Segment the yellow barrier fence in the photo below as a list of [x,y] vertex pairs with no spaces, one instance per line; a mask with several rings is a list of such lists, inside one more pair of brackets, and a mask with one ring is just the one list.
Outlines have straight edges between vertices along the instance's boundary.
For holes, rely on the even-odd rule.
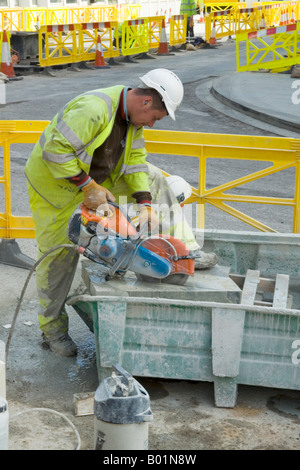
[[117,18],[119,22],[123,22],[125,20],[132,19],[136,19],[140,17],[141,11],[141,5],[135,4],[120,4],[118,10],[117,14],[118,16]]
[[0,8],[0,23],[1,29],[11,31],[36,31],[39,26],[45,25],[68,24],[87,22],[118,21],[120,16],[124,19],[130,19],[140,11],[140,5],[119,5],[120,15],[116,5],[109,5],[93,6],[91,5],[87,7],[80,7],[46,8],[42,7],[22,8]]
[[[263,69],[268,69],[276,72],[286,70],[292,66],[300,63],[300,48],[298,40],[300,31],[300,23],[266,29],[242,34],[236,36],[236,45],[237,71],[257,71]],[[242,56],[241,48],[244,52],[244,45],[246,45],[246,54]]]
[[268,7],[270,12],[269,19],[269,26],[279,26],[300,20],[300,4],[299,0],[295,1],[277,2],[254,2],[253,5],[254,8],[258,7],[263,8]]
[[[273,137],[264,137],[186,132],[151,130],[144,130],[147,151],[151,154],[173,155],[188,156],[196,158],[199,162],[198,187],[193,187],[193,194],[186,203],[197,202],[199,228],[205,228],[205,205],[209,204],[259,230],[266,232],[277,232],[274,229],[238,210],[227,204],[231,202],[236,203],[265,204],[279,206],[291,207],[293,211],[292,229],[293,233],[300,233],[300,139]],[[295,178],[291,177],[289,189],[294,188],[294,196],[290,198],[233,194],[227,193],[243,185],[282,171],[289,168],[295,168]],[[207,188],[207,173],[208,162],[219,159],[228,160],[228,165],[230,160],[266,162],[268,166],[264,169],[214,187]]]
[[230,10],[214,11],[209,14],[208,18],[205,19],[205,35],[207,42],[211,38],[212,32],[213,27],[215,31],[215,37],[219,39],[225,37],[231,36],[235,34],[236,16],[236,12],[234,8]]
[[173,15],[170,19],[170,33],[169,42],[171,47],[178,45],[185,44],[186,42],[187,15]]
[[11,199],[11,183],[10,160],[10,149],[12,145],[19,144],[35,144],[38,140],[41,134],[48,123],[47,121],[0,121],[0,146],[3,150],[3,176],[0,176],[0,182],[4,187],[4,212],[0,214],[0,238],[34,238],[35,236],[33,220],[31,216],[15,216],[12,214]]
[[262,7],[261,6],[254,8],[241,8],[236,11],[236,15],[235,34],[239,34],[248,31],[253,31],[261,29],[264,29],[272,24],[272,10],[271,6],[267,5]]
[[148,18],[140,18],[142,19],[130,20],[123,21],[122,28],[121,51],[123,56],[127,56],[147,52],[149,51],[149,45],[148,41],[149,35],[149,22]]
[[150,16],[152,17],[148,17],[149,25],[148,37],[148,41],[149,49],[155,49],[159,47],[161,31],[162,20],[166,17],[163,16]]
[[116,5],[94,6],[89,5],[91,6],[86,7],[82,7],[85,9],[86,22],[93,22],[114,21],[119,21],[118,17],[118,13]]
[[244,3],[236,1],[225,3],[227,2],[206,2],[205,0],[204,9],[205,13],[209,14],[210,13],[216,11],[221,11],[234,9],[243,7],[243,8],[247,7],[247,3],[245,1]]
[[240,3],[236,3],[234,7],[226,10],[220,7],[216,8],[218,4],[211,4],[211,14],[206,14],[205,21],[205,35],[207,42],[212,37],[213,26],[216,40],[229,36],[235,35],[247,31],[252,31],[269,28],[275,26],[281,26],[289,24],[295,24],[300,18],[300,1],[290,1],[292,2],[268,3],[255,3],[252,8],[246,8]]
[[[265,204],[292,208],[293,216],[291,223],[293,233],[300,233],[300,139],[276,137],[262,137],[235,135],[227,135],[145,129],[144,133],[146,149],[149,154],[160,154],[169,155],[172,162],[172,156],[191,157],[195,158],[199,161],[198,187],[193,187],[193,192],[187,203],[197,203],[199,228],[205,228],[205,205],[209,204],[259,230],[266,232],[275,232],[276,230],[238,210],[232,207],[229,203]],[[0,121],[0,146],[3,150],[4,162],[4,174],[0,178],[0,184],[4,184],[5,205],[4,212],[0,214],[0,238],[34,238],[34,225],[31,216],[12,216],[11,197],[10,160],[10,146],[17,144],[35,144],[49,121]],[[285,170],[293,167],[294,172],[289,183],[289,191],[294,187],[293,197],[255,196],[250,194],[230,193],[230,191],[239,188],[243,185]],[[238,161],[265,162],[265,168],[216,186],[207,188],[208,171],[209,163],[219,159],[228,160],[228,166],[234,160]]]
[[10,9],[0,9],[0,29],[10,31],[20,31],[24,30],[25,27],[24,22],[24,14],[23,9],[19,8],[12,8]]
[[[118,30],[119,23],[115,21],[95,22],[84,22],[48,25],[42,25],[40,20],[45,12],[41,9],[33,9],[30,16],[27,16],[28,22],[27,26],[31,28],[35,27],[39,34],[39,65],[43,67],[49,67],[58,65],[78,63],[84,61],[94,60],[96,55],[97,38],[100,34],[104,59],[120,56],[119,45],[119,39],[117,35],[118,43],[113,48],[114,35],[112,30]],[[147,52],[151,49],[157,49],[160,45],[162,21],[166,16],[154,16],[132,20],[127,20],[122,23],[121,46],[121,52],[124,57]],[[185,44],[186,15],[172,15],[170,19],[170,36],[169,41],[171,46]],[[75,19],[79,20],[79,16],[85,14],[86,10],[77,8]],[[0,49],[1,51],[2,40],[0,34]]]
[[117,28],[118,22],[99,22],[97,23],[85,23],[77,24],[55,25],[42,26],[39,30],[39,66],[48,67],[65,64],[73,64],[85,61],[95,60],[98,35],[100,34],[104,58],[109,58],[119,56],[119,48],[113,49],[113,29]]
[[242,8],[238,10],[237,9],[236,26],[236,34],[241,33],[247,31],[253,31],[258,28],[257,27],[258,22],[257,15],[255,14],[257,10],[253,8]]

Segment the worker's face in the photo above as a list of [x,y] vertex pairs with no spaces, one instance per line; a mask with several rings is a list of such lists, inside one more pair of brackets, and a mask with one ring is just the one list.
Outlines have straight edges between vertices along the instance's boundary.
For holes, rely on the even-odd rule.
[[154,126],[155,122],[160,120],[168,114],[166,110],[161,111],[156,109],[152,109],[152,99],[148,100],[142,101],[139,105],[134,107],[129,116],[130,121],[135,127],[147,126],[152,128]]

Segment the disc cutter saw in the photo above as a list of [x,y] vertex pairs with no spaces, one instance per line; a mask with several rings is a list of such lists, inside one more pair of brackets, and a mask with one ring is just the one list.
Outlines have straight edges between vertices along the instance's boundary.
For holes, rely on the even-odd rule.
[[93,210],[87,209],[83,203],[75,210],[69,222],[68,231],[68,238],[78,246],[78,252],[94,262],[102,265],[103,270],[103,281],[107,281],[116,275],[124,275],[129,270],[133,272],[140,281],[158,281],[181,285],[185,284],[190,275],[194,275],[194,260],[183,242],[171,236],[161,235],[148,236],[145,232],[146,226],[139,232],[130,217],[116,204],[110,202],[108,216],[104,215]]

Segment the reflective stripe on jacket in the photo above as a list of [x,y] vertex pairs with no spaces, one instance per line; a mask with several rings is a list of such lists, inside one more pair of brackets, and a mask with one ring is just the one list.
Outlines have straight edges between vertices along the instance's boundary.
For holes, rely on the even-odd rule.
[[181,0],[180,9],[180,14],[184,14],[188,17],[192,16],[197,14],[197,10],[196,5],[194,0]]
[[[103,143],[109,135],[114,124],[116,112],[119,104],[120,95],[124,87],[119,85],[113,87],[95,90],[83,94],[66,104],[53,119],[44,131],[26,164],[25,173],[30,183],[35,190],[54,207],[62,208],[72,200],[79,190],[73,183],[69,182],[66,178],[78,175],[83,170],[88,174],[95,149]],[[112,188],[114,183],[121,177],[125,179],[131,193],[142,191],[149,191],[149,186],[147,174],[148,168],[146,162],[146,151],[144,146],[143,127],[138,128],[129,124],[126,138],[125,147],[116,167],[111,173],[109,177],[102,185]]]

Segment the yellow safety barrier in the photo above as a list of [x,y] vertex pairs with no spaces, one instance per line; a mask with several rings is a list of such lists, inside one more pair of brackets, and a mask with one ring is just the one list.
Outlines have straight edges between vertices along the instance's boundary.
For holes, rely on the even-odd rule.
[[[173,156],[192,157],[199,160],[198,187],[193,187],[192,195],[186,203],[197,203],[198,211],[198,228],[205,228],[205,205],[209,204],[259,230],[266,232],[275,232],[276,230],[232,207],[229,203],[265,204],[292,208],[293,216],[291,223],[293,233],[300,233],[300,139],[277,137],[260,137],[250,136],[169,131],[145,129],[144,133],[146,149],[149,154],[161,154]],[[10,152],[10,146],[17,144],[35,144],[49,121],[0,121],[0,142],[4,155],[4,174],[0,179],[0,184],[4,184],[5,204],[5,212],[0,214],[0,238],[34,238],[34,225],[31,217],[13,216],[11,205]],[[253,196],[251,194],[229,193],[229,191],[254,181],[288,169],[293,167],[295,171],[289,183],[289,189],[294,188],[293,197]],[[207,177],[209,162],[227,159],[229,164],[231,160],[266,162],[266,168],[248,174],[240,178],[207,189]]]
[[[0,26],[2,30],[17,31],[36,31],[38,27],[43,25],[64,24],[69,24],[87,22],[118,21],[119,12],[116,5],[105,5],[91,6],[85,7],[44,8],[43,7],[23,8],[0,8]],[[121,15],[123,19],[131,19],[140,15],[141,5],[119,5],[120,11],[122,11]]]
[[118,22],[122,22],[129,19],[136,19],[140,17],[141,11],[141,5],[135,4],[121,4],[119,5],[118,14]]
[[204,3],[204,7],[205,13],[209,14],[210,13],[216,11],[221,11],[235,9],[242,8],[246,8],[248,3],[244,2],[240,2],[237,0],[236,1],[225,3],[227,2],[213,2],[205,1]]
[[0,214],[0,238],[34,238],[35,236],[33,220],[31,216],[16,216],[12,215],[11,198],[11,183],[10,160],[10,146],[16,144],[35,144],[38,140],[41,134],[48,123],[47,121],[0,121],[0,145],[3,149],[4,159],[3,174],[0,178],[0,182],[4,187],[4,212]]
[[[31,32],[36,31],[39,29],[40,25],[48,24],[48,10],[45,8],[24,8],[24,19],[25,31]],[[51,24],[50,21],[49,24]]]
[[299,21],[300,19],[300,4],[299,0],[295,1],[293,1],[287,2],[288,11],[288,15],[287,20],[291,22]]
[[184,44],[186,43],[187,15],[173,15],[170,19],[170,33],[169,42],[170,46],[174,46]]
[[23,9],[19,8],[12,8],[7,10],[5,9],[0,9],[0,29],[4,30],[13,31],[17,31],[24,30],[25,25],[24,24],[24,14]]
[[212,33],[212,28],[216,29],[215,30],[215,38],[221,38],[231,36],[235,34],[236,18],[236,10],[232,9],[231,10],[215,11],[211,12],[205,20],[205,33],[206,41],[210,40]]
[[[237,71],[257,71],[263,69],[270,69],[277,72],[288,69],[292,66],[300,63],[300,49],[298,41],[300,30],[300,23],[277,27],[241,34],[236,36],[236,45]],[[241,55],[241,49],[243,49],[246,42],[246,57],[244,57],[244,65],[242,64]]]
[[270,26],[278,26],[283,25],[286,21],[286,24],[300,20],[300,4],[299,0],[295,1],[271,2],[257,2],[253,3],[253,7],[270,7]]
[[89,22],[93,22],[96,20],[90,18],[91,16],[91,10],[85,7],[80,7],[74,8],[73,6],[68,12],[67,19],[66,23],[70,23],[71,24],[76,23],[80,23],[84,22],[85,23]]
[[244,8],[241,3],[235,4],[234,8],[226,10],[216,8],[216,4],[212,4],[212,9],[211,13],[206,15],[205,20],[205,35],[207,42],[211,38],[213,26],[215,29],[215,38],[219,39],[223,37],[235,35],[248,31],[252,31],[269,28],[275,26],[281,26],[289,24],[295,24],[299,17],[300,1],[290,1],[292,2],[270,3],[257,3],[251,8]]
[[162,20],[166,18],[163,16],[150,16],[152,17],[148,17],[149,25],[148,37],[148,41],[149,49],[155,49],[159,47],[161,31]]
[[247,31],[253,31],[257,29],[258,20],[257,15],[257,10],[253,8],[241,8],[237,10],[236,15],[236,24],[235,29],[237,34]]
[[121,51],[123,56],[125,56],[147,52],[149,51],[149,45],[148,41],[149,35],[149,22],[148,18],[140,18],[142,19],[130,20],[123,21],[122,28]]
[[274,13],[276,10],[271,6],[273,5],[266,5],[264,6],[260,6],[256,7],[256,11],[255,15],[256,19],[256,29],[264,29],[276,25],[276,21],[274,21]]
[[[274,229],[238,210],[229,205],[228,202],[234,202],[256,204],[281,205],[293,208],[292,232],[300,234],[300,139],[273,137],[264,137],[186,132],[151,130],[146,129],[144,133],[147,150],[149,154],[179,155],[197,158],[199,162],[198,188],[193,187],[192,195],[185,203],[197,202],[199,228],[205,228],[205,205],[209,204],[259,230],[266,232],[277,232]],[[283,171],[288,168],[295,168],[295,177],[290,182],[289,189],[294,188],[294,198],[243,195],[227,193],[231,190],[258,179]],[[207,163],[214,159],[246,160],[266,162],[270,165],[264,169],[214,187],[207,189]]]
[[49,67],[57,65],[78,63],[84,61],[94,60],[96,56],[96,50],[98,34],[101,36],[101,40],[104,58],[115,57],[119,55],[119,48],[113,49],[113,29],[117,28],[118,22],[100,22],[96,23],[85,23],[77,24],[55,25],[42,26],[39,30],[39,66]]
[[264,29],[274,24],[273,17],[273,9],[271,5],[264,6],[258,6],[254,8],[240,8],[236,10],[236,15],[235,34],[239,34],[246,31],[254,31],[260,29]]
[[[103,6],[96,6],[82,7],[85,9],[87,18],[86,21],[90,22],[115,21],[119,21],[118,17],[118,13],[116,5],[107,5]],[[71,24],[74,21],[70,21]]]
[[117,38],[116,48],[113,47],[113,30],[118,27],[118,21],[105,21],[107,22],[91,23],[82,23],[82,29],[79,34],[79,38],[78,41],[80,45],[81,49],[81,57],[83,61],[90,61],[95,59],[95,48],[97,45],[98,36],[100,35],[103,54],[103,57],[106,59],[119,56],[119,43]]

